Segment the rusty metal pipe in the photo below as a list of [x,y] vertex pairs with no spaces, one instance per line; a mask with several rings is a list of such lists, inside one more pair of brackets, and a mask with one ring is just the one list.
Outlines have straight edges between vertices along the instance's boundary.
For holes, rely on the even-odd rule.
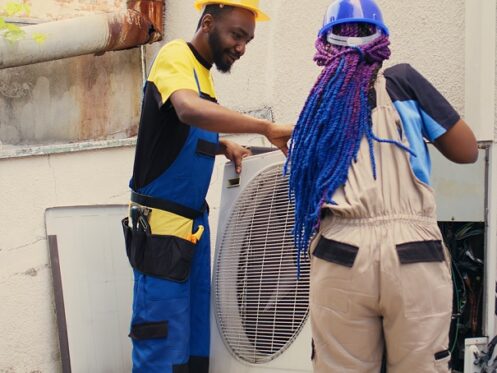
[[127,5],[128,10],[134,10],[147,17],[151,22],[153,26],[155,31],[162,37],[164,33],[164,22],[165,4],[165,0],[128,0]]
[[[10,43],[0,37],[0,69],[26,65],[88,54],[102,54],[108,51],[114,51],[128,49],[161,40],[163,35],[163,25],[165,0],[136,0],[128,2],[128,8],[125,12],[111,13],[105,13],[23,27],[26,37],[18,42]],[[42,32],[46,37],[45,43],[39,44],[32,40],[31,35]]]

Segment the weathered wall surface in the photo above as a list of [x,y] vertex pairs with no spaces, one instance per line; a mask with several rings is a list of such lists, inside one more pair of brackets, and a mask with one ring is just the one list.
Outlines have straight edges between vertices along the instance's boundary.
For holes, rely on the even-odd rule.
[[140,70],[140,54],[135,50],[123,52],[109,52],[100,57],[85,56],[21,67],[0,70],[0,138],[3,145],[36,144],[44,144],[118,138],[126,138],[136,134],[140,105],[142,80]]
[[[140,105],[142,78],[139,48],[124,52],[109,52],[101,56],[85,56],[15,68],[0,70],[0,142],[3,146],[29,144],[46,144],[105,139],[126,138],[136,134]],[[111,12],[126,9],[126,1],[101,1],[39,0],[30,2],[31,6],[30,18],[46,21],[80,16],[97,12]],[[0,6],[7,2],[0,0]]]
[[[0,373],[51,373],[61,371],[54,311],[52,287],[44,225],[44,213],[47,208],[60,206],[126,203],[128,196],[127,185],[132,166],[133,148],[119,148],[75,153],[12,159],[0,159],[0,268],[0,332]],[[15,69],[0,71],[0,140],[8,137],[21,143],[28,133],[35,133],[34,139],[56,141],[85,132],[90,137],[99,138],[101,129],[123,136],[119,131],[136,123],[139,113],[141,84],[140,58],[138,50],[96,56],[91,56]],[[255,40],[249,45],[246,55],[234,67],[231,75],[214,74],[220,103],[245,112],[269,106],[276,122],[294,122],[319,71],[312,61],[316,34],[329,0],[304,1],[263,0],[262,5],[273,18],[272,22],[258,25]],[[384,16],[390,28],[393,54],[390,63],[409,62],[433,82],[459,111],[464,112],[464,0],[417,0],[378,0],[384,11]],[[32,16],[41,19],[54,19],[80,15],[95,11],[112,11],[125,7],[125,1],[63,0],[31,0]],[[189,39],[193,34],[199,17],[190,0],[169,0],[166,5],[166,42],[178,37]],[[209,199],[212,210],[212,233],[216,233],[222,163],[219,159]],[[149,65],[160,45],[147,46],[147,60]],[[253,143],[261,140],[249,138]]]

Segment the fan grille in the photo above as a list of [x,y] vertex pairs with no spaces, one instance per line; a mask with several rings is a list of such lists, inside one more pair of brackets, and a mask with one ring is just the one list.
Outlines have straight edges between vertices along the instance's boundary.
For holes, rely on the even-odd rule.
[[308,313],[309,265],[307,258],[302,258],[300,278],[297,278],[296,259],[292,233],[294,209],[288,198],[288,179],[282,175],[282,164],[277,164],[264,170],[256,176],[242,192],[235,204],[224,231],[216,260],[215,288],[216,296],[216,315],[217,323],[226,345],[233,355],[244,361],[255,364],[269,362],[284,352],[296,338],[307,318]]

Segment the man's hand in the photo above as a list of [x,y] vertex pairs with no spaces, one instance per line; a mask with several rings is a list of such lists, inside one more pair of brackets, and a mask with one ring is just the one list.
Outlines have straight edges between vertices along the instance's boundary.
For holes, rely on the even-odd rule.
[[285,124],[286,125],[280,124],[270,123],[266,132],[266,136],[270,142],[283,152],[287,157],[288,153],[288,148],[287,144],[292,134],[294,127],[293,125]]
[[220,145],[222,153],[226,156],[227,159],[234,162],[235,166],[236,173],[240,174],[242,170],[242,160],[248,156],[252,154],[250,150],[243,147],[238,144],[228,140],[224,139],[220,139]]

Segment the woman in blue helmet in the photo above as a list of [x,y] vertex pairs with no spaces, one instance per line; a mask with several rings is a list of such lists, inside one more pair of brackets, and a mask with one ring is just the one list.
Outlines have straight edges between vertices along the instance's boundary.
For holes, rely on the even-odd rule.
[[477,143],[471,130],[442,95],[410,65],[402,63],[381,71],[383,61],[389,58],[389,32],[383,21],[380,10],[373,0],[337,0],[329,7],[316,44],[315,62],[324,68],[310,93],[293,134],[287,166],[290,172],[290,188],[295,198],[295,242],[300,253],[310,245],[311,259],[310,313],[313,337],[313,371],[320,373],[341,372],[379,372],[383,354],[387,356],[388,373],[449,372],[448,338],[452,305],[452,288],[449,257],[437,225],[435,200],[430,181],[431,164],[425,140],[432,142],[448,159],[458,163],[474,163],[477,158]]

